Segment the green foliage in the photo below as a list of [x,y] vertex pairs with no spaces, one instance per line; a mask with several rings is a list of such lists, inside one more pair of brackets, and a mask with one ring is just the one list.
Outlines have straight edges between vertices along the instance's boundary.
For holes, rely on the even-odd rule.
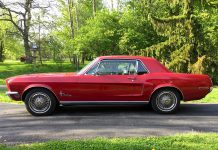
[[[157,35],[148,19],[144,17],[147,14],[143,14],[140,9],[133,10],[130,6],[129,6],[125,8],[124,12],[123,12],[119,21],[121,28],[121,37],[119,42],[119,46],[122,53],[122,54],[135,55],[144,55],[143,51],[141,51],[147,47],[148,47],[161,41],[163,39]],[[137,4],[131,7],[135,7],[139,8],[141,7]]]
[[95,17],[93,19],[89,19],[86,24],[86,25],[81,28],[80,31],[79,35],[75,38],[75,42],[74,43],[75,47],[78,52],[86,53],[90,53],[99,56],[99,55],[103,55],[120,54],[118,44],[120,36],[120,34],[119,29],[120,31],[119,18],[118,13],[115,12],[111,13],[109,11],[105,10],[100,13],[97,13]]
[[[154,0],[151,5],[151,19],[152,23],[158,34],[167,37],[166,41],[160,43],[147,48],[147,51],[152,51],[151,56],[156,57],[171,69],[178,72],[187,72],[203,74],[210,74],[214,81],[215,81],[217,77],[214,73],[217,72],[218,62],[217,31],[217,21],[218,17],[217,12],[217,8],[211,7],[208,4],[208,2],[197,3],[189,0],[177,1],[171,2],[170,0],[166,1],[158,1]],[[207,7],[203,6],[207,5]]]
[[14,59],[18,58],[23,55],[23,49],[22,44],[17,36],[18,35],[14,35],[14,29],[12,25],[10,23],[6,22],[0,22],[0,49],[2,48],[1,52],[0,52],[4,58],[3,60],[6,59]]
[[192,132],[194,133],[182,134],[178,134],[174,136],[151,137],[137,138],[105,138],[85,139],[65,141],[53,141],[42,143],[25,144],[21,145],[11,146],[3,146],[5,145],[0,146],[0,150],[11,150],[15,149],[22,150],[20,149],[36,150],[40,149],[41,150],[48,150],[46,149],[55,150],[59,150],[59,149],[63,150],[67,149],[80,150],[98,150],[96,149],[103,150],[111,150],[115,149],[124,150],[130,150],[134,149],[139,150],[153,150],[151,149],[160,150],[166,150],[164,149],[171,150],[179,149],[184,150],[203,150],[207,149],[214,150],[218,149],[218,134],[214,133],[198,133]]

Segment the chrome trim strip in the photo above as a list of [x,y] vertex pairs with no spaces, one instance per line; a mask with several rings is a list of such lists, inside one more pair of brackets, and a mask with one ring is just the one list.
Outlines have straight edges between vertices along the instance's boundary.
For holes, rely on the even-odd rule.
[[75,104],[82,105],[105,105],[109,104],[113,105],[122,104],[137,104],[135,105],[140,104],[147,104],[150,102],[146,101],[60,101],[60,104],[65,105],[71,105]]
[[19,93],[15,91],[7,91],[5,94],[9,96],[10,95],[19,95]]
[[207,90],[211,88],[208,87],[197,87],[200,89],[205,90],[203,89]]

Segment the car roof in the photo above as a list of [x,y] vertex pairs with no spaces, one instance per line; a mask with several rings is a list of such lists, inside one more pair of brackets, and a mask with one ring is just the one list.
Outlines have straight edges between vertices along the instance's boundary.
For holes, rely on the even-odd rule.
[[103,59],[143,59],[150,60],[154,60],[154,58],[141,56],[128,56],[120,55],[117,55],[113,56],[103,56],[97,57],[102,60]]
[[150,57],[138,56],[128,56],[120,55],[116,55],[114,56],[102,56],[98,57],[99,60],[108,59],[133,59],[137,60],[137,59],[142,61],[146,67],[149,71],[150,73],[161,72],[172,72],[169,70],[162,64],[154,58]]

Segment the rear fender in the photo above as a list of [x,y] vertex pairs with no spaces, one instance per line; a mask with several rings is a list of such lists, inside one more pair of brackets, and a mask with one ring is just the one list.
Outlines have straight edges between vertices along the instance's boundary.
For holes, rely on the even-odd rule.
[[151,100],[151,98],[155,91],[156,91],[162,88],[172,88],[177,89],[181,94],[183,100],[184,97],[183,92],[176,86],[172,84],[163,84],[156,86],[151,93],[149,97],[149,100]]

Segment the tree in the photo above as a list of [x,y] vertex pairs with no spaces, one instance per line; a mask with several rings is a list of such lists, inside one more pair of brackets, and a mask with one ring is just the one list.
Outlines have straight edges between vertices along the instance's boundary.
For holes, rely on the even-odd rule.
[[[30,31],[32,16],[32,9],[37,9],[42,8],[44,7],[40,7],[38,3],[36,3],[32,0],[25,0],[25,2],[15,2],[7,5],[0,1],[0,7],[3,11],[2,15],[1,13],[0,16],[1,16],[0,20],[4,21],[8,21],[12,23],[14,26],[19,32],[18,34],[22,37],[25,50],[25,54],[27,58],[27,63],[32,63],[32,54],[31,54],[29,42],[30,42]],[[19,9],[15,9],[18,7],[19,7]],[[14,15],[15,13],[16,17]]]
[[118,43],[119,43],[120,36],[119,13],[115,12],[110,13],[109,11],[105,10],[100,13],[97,13],[95,17],[87,21],[87,24],[82,27],[81,28],[79,33],[74,42],[75,44],[76,51],[80,53],[85,53],[88,58],[90,56],[88,55],[93,55],[97,56],[102,55],[107,55],[120,54],[120,51]]
[[142,3],[139,3],[138,1],[129,1],[123,9],[121,13],[121,17],[119,21],[119,22],[121,26],[121,37],[119,42],[119,46],[122,53],[122,54],[135,55],[145,55],[145,48],[163,41],[164,37],[158,36],[151,23],[149,19],[148,18],[148,11],[144,5],[143,7]]
[[166,40],[157,44],[147,48],[146,50],[149,56],[152,56],[157,58],[165,64],[169,66],[172,70],[180,72],[205,73],[213,75],[212,70],[208,66],[214,67],[212,68],[217,68],[218,64],[217,60],[213,58],[214,54],[217,55],[216,49],[213,45],[210,40],[206,38],[205,28],[202,23],[199,17],[201,12],[204,12],[208,9],[213,9],[207,2],[201,3],[195,2],[190,0],[176,1],[160,1],[153,0],[148,4],[150,8],[150,17],[154,27],[159,35],[165,36]]

